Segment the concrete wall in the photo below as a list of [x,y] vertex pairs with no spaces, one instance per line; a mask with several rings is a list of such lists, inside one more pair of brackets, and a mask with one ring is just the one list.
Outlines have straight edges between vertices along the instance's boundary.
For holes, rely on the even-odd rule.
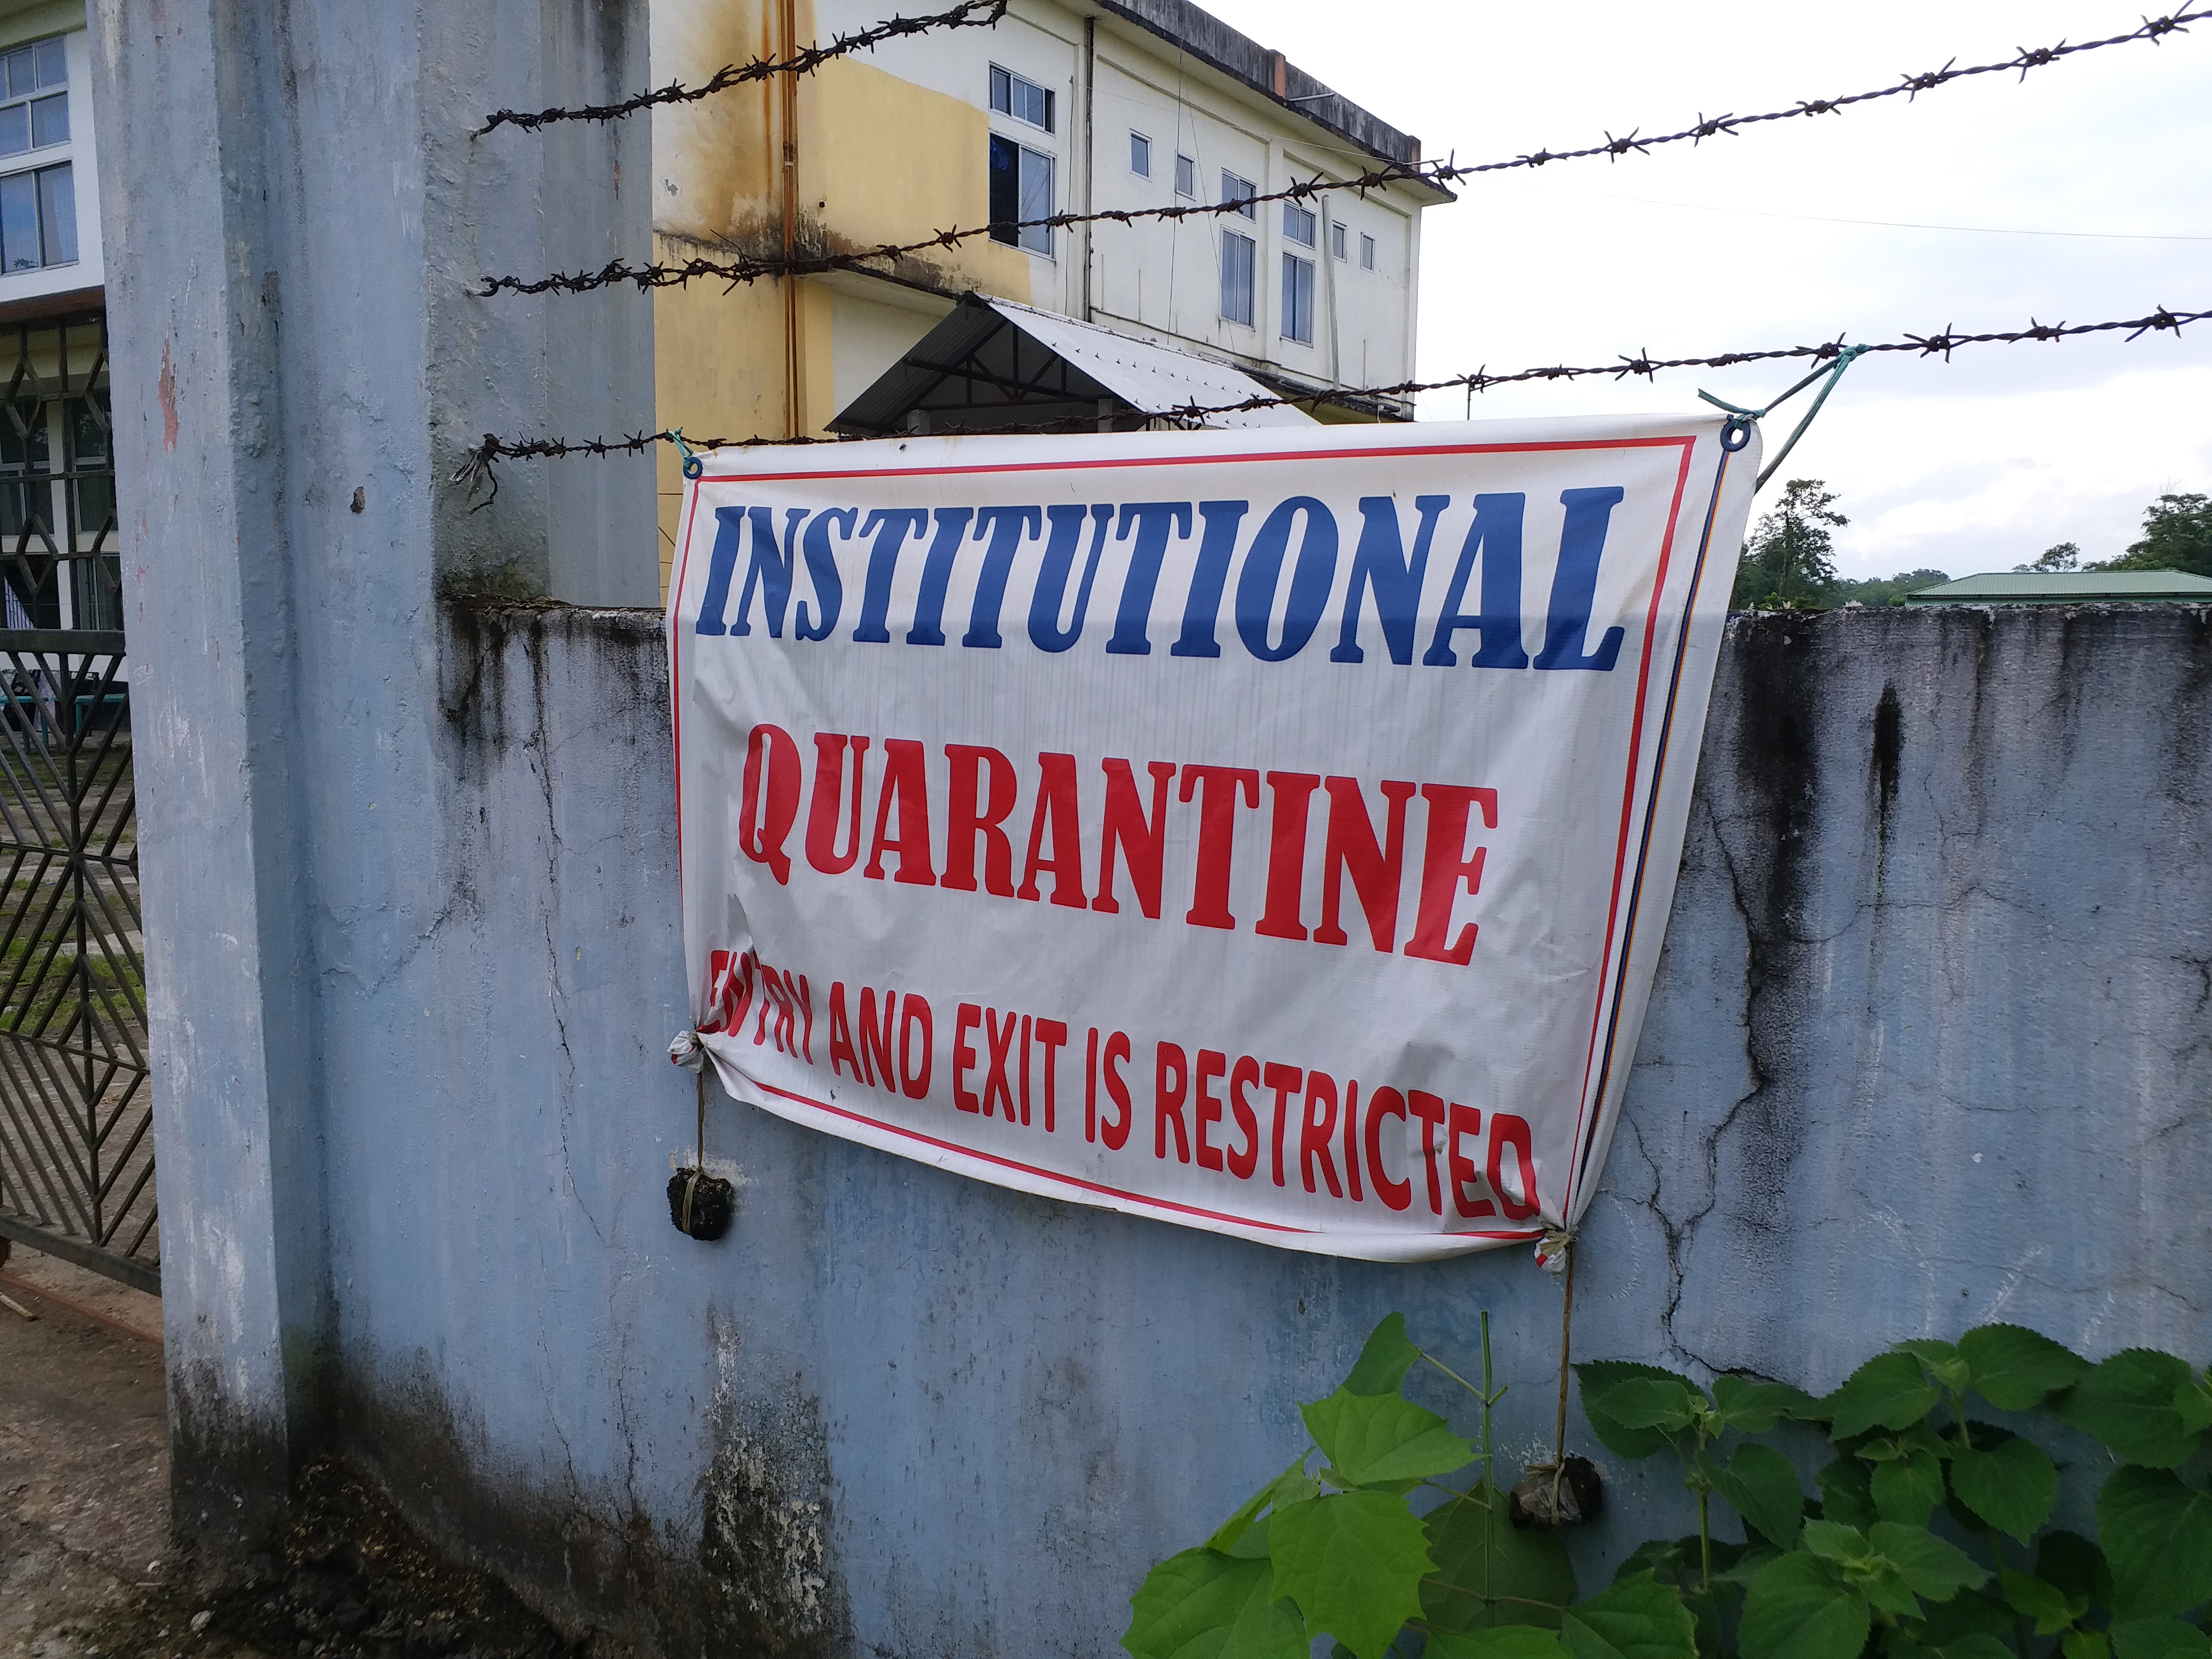
[[[690,1084],[660,1052],[682,1023],[662,645],[652,613],[463,606],[372,625],[410,652],[379,729],[347,730],[336,697],[317,711],[315,779],[392,751],[395,797],[366,782],[342,851],[305,879],[329,1330],[314,1364],[322,1439],[376,1467],[417,1517],[523,1581],[547,1607],[666,1651],[1017,1656],[1108,1653],[1146,1564],[1194,1540],[1300,1444],[1294,1403],[1332,1387],[1376,1318],[1402,1308],[1417,1337],[1463,1368],[1474,1362],[1478,1310],[1492,1310],[1509,1455],[1548,1443],[1561,1291],[1522,1251],[1411,1269],[1325,1261],[1016,1195],[831,1139],[717,1099],[708,1150],[738,1166],[743,1212],[724,1243],[696,1244],[669,1226],[662,1187],[693,1140]],[[2203,1357],[2212,1347],[2212,609],[1941,609],[1737,621],[1723,659],[1677,902],[1627,1112],[1581,1248],[1577,1352],[1753,1370],[1825,1389],[1882,1342],[2005,1317],[2098,1354],[2145,1342]],[[1679,1493],[1657,1467],[1616,1473],[1617,1516],[1576,1540],[1590,1580]],[[203,1281],[179,1275],[171,1329],[197,1318]],[[165,1075],[170,1129],[206,1109]],[[404,839],[373,828],[396,803],[408,812]]]
[[[325,1134],[352,1107],[330,989],[443,905],[444,800],[430,784],[425,732],[437,724],[435,594],[459,587],[633,604],[656,595],[648,460],[509,468],[488,511],[447,480],[481,434],[574,436],[651,426],[650,306],[635,294],[490,303],[468,292],[483,272],[538,272],[644,250],[647,132],[640,124],[470,137],[492,108],[602,100],[644,81],[643,0],[423,0],[410,3],[94,1],[90,39],[101,146],[125,608],[133,689],[170,1371],[182,1514],[203,1526],[252,1521],[314,1437],[316,1377],[346,1293],[325,1243]],[[627,166],[630,194],[576,184],[618,179]]]

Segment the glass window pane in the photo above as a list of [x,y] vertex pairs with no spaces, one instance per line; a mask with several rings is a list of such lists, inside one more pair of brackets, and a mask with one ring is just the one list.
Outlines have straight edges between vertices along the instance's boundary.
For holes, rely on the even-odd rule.
[[1361,238],[1361,263],[1363,269],[1372,270],[1376,268],[1376,243],[1372,236],[1363,234]]
[[[1020,217],[1025,221],[1048,217],[1054,213],[1054,160],[1050,156],[1025,149],[1021,151],[1021,177]],[[1053,248],[1051,227],[1033,224],[1021,230],[1019,245],[1031,251],[1049,255]]]
[[1313,246],[1316,234],[1316,218],[1315,213],[1291,202],[1283,204],[1283,228],[1285,236],[1291,240],[1309,247]]
[[5,58],[6,79],[6,94],[10,97],[24,96],[36,90],[34,49],[27,47],[9,53]]
[[1133,132],[1130,136],[1130,165],[1132,172],[1139,176],[1149,178],[1151,174],[1150,140],[1143,135]]
[[9,271],[38,269],[42,262],[38,220],[37,192],[34,175],[26,173],[0,177],[0,265]]
[[1036,123],[1048,132],[1054,131],[1054,94],[1052,91],[1039,89],[1038,94],[1040,109]]
[[1237,211],[1249,219],[1256,219],[1256,210],[1250,199],[1256,194],[1256,186],[1252,181],[1224,169],[1221,177],[1221,201],[1224,203],[1243,203]]
[[1331,250],[1334,258],[1343,260],[1347,258],[1347,229],[1342,223],[1332,223],[1330,228]]
[[76,262],[78,256],[72,169],[67,163],[41,170],[38,175],[40,219],[44,234],[45,263],[48,265]]
[[1313,336],[1315,267],[1313,262],[1286,253],[1283,257],[1283,337],[1297,342],[1310,344]]
[[1011,89],[1012,78],[1006,70],[994,66],[989,71],[990,90],[990,107],[998,112],[1011,113],[1012,109]]
[[1227,320],[1249,326],[1254,320],[1256,259],[1256,246],[1252,239],[1226,229],[1222,234],[1221,314]]
[[30,147],[29,106],[24,103],[0,107],[0,155],[16,155]]
[[35,48],[37,86],[43,90],[66,85],[67,76],[65,41],[59,37],[38,43]]
[[37,100],[29,106],[33,145],[40,147],[68,142],[70,131],[67,94],[60,94]]
[[1176,161],[1176,193],[1180,197],[1196,199],[1196,161],[1188,155],[1178,155]]
[[1012,245],[1018,240],[1012,223],[1019,217],[1018,148],[1011,141],[994,135],[989,140],[989,195],[990,234],[993,240]]

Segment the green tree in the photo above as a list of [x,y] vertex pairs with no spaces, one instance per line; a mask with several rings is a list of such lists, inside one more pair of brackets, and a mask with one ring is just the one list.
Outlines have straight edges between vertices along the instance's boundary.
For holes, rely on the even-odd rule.
[[1760,518],[1746,548],[1731,599],[1732,608],[1817,609],[1829,603],[1837,579],[1832,560],[1833,532],[1850,521],[1832,507],[1838,496],[1826,489],[1822,479],[1789,480],[1776,507]]
[[1899,573],[1888,578],[1842,579],[1834,583],[1830,591],[1830,604],[1838,606],[1855,600],[1869,608],[1903,605],[1905,594],[1948,583],[1953,579],[1942,570],[1923,568]]
[[2081,567],[2081,549],[2074,542],[2064,542],[2050,547],[2033,562],[2014,567],[2014,573],[2058,573],[2076,571]]
[[2203,494],[2162,494],[2145,512],[2142,537],[2118,558],[2090,567],[2097,569],[2177,571],[2212,577],[2212,497]]

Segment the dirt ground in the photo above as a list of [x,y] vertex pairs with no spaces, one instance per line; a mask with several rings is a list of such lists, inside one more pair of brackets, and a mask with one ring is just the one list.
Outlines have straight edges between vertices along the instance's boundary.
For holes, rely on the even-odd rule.
[[591,1650],[567,1642],[495,1581],[441,1560],[413,1536],[374,1491],[339,1466],[316,1464],[303,1474],[289,1532],[270,1550],[212,1583],[178,1559],[168,1530],[168,1466],[159,1299],[17,1245],[0,1267],[0,1659],[563,1659]]

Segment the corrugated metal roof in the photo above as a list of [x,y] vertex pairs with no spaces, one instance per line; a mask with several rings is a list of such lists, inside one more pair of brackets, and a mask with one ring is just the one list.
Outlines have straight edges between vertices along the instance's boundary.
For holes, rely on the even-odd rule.
[[[1273,395],[1267,387],[1226,364],[1011,301],[971,294],[829,424],[835,432],[872,436],[910,430],[909,416],[922,413],[927,431],[1012,431],[1190,406],[1212,407]],[[1249,411],[1206,416],[1209,428],[1315,425],[1311,416],[1289,405],[1275,404]]]
[[1905,595],[1907,605],[1954,603],[2090,603],[2174,600],[2212,602],[2212,579],[2172,571],[2079,571],[2053,572],[1984,573]]

